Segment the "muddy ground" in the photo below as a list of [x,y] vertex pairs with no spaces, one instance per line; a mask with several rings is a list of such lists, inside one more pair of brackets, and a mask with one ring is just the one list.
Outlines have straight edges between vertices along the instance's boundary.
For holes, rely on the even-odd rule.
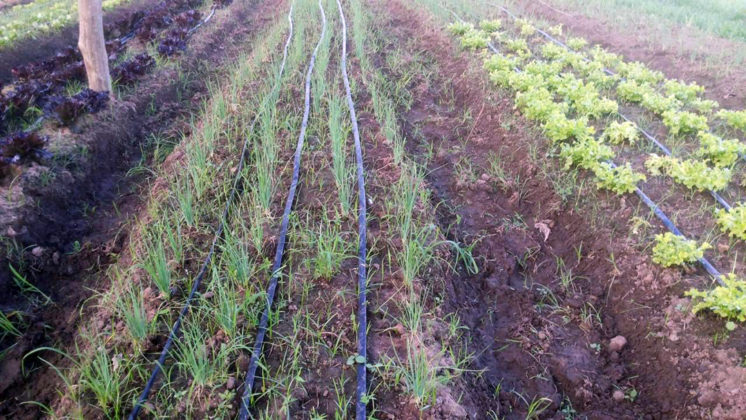
[[[587,213],[563,204],[539,165],[552,165],[552,161],[533,161],[528,152],[538,135],[514,112],[512,102],[497,94],[480,71],[480,62],[467,60],[441,28],[400,2],[377,3],[381,14],[388,17],[394,43],[434,61],[434,79],[416,82],[413,108],[402,115],[411,153],[423,157],[432,147],[435,157],[430,163],[429,179],[439,208],[441,227],[462,243],[476,242],[474,252],[480,263],[480,274],[455,276],[447,281],[445,296],[449,306],[469,328],[468,345],[476,356],[475,369],[484,369],[484,375],[471,375],[463,402],[477,419],[490,408],[510,417],[526,412],[519,393],[529,401],[537,395],[552,399],[551,415],[567,414],[572,411],[595,418],[697,418],[710,415],[721,418],[740,418],[746,410],[745,401],[738,391],[746,377],[746,370],[741,365],[744,333],[733,333],[728,341],[713,346],[713,335],[722,331],[722,322],[708,317],[694,318],[688,310],[687,301],[679,298],[690,284],[701,284],[701,273],[687,274],[678,270],[664,270],[655,266],[627,238],[632,201],[598,193],[606,223],[594,230]],[[505,190],[490,172],[489,153],[500,156],[504,170],[514,178]],[[559,257],[575,276],[574,286],[566,288],[561,285]],[[464,176],[464,163],[471,163],[470,176]],[[618,336],[624,336],[626,344],[620,348]],[[474,124],[465,123],[467,110]]]
[[86,117],[68,132],[59,133],[66,141],[85,152],[71,167],[58,168],[53,182],[45,186],[38,182],[39,176],[51,169],[40,165],[33,165],[25,171],[12,194],[25,198],[24,203],[33,204],[4,209],[11,225],[2,234],[11,234],[26,258],[32,283],[51,296],[54,303],[39,309],[31,308],[6,281],[0,294],[3,310],[19,309],[27,311],[23,320],[29,325],[28,331],[0,362],[0,417],[32,418],[38,407],[19,405],[21,401],[34,400],[47,404],[55,397],[59,379],[51,370],[41,368],[32,359],[25,362],[26,376],[21,373],[21,359],[28,350],[45,345],[56,345],[64,348],[73,343],[80,318],[78,308],[84,300],[90,298],[93,290],[106,284],[106,268],[127,245],[129,225],[133,215],[139,212],[146,196],[147,171],[131,171],[151,164],[153,145],[149,143],[154,135],[166,140],[162,147],[178,142],[189,130],[188,116],[198,111],[207,92],[208,79],[219,77],[226,64],[234,61],[245,48],[252,36],[274,19],[277,1],[269,1],[256,8],[256,2],[237,2],[220,11],[190,39],[186,52],[179,59],[180,74],[172,67],[156,70],[139,81],[134,90],[118,101],[114,101],[106,112]]

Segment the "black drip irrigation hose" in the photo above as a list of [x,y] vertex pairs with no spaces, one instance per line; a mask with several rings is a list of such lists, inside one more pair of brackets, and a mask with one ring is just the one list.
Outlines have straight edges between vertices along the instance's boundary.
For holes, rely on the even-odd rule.
[[367,305],[366,288],[367,276],[366,253],[367,239],[366,198],[362,152],[358,124],[348,76],[346,63],[347,55],[347,25],[340,0],[337,0],[342,26],[342,47],[341,66],[343,79],[350,116],[355,147],[358,190],[358,211],[359,243],[358,266],[358,341],[357,346],[358,356],[366,360],[357,364],[356,407],[356,420],[362,420],[366,419],[366,409],[365,396],[367,389],[367,374],[366,370],[367,360]]
[[242,396],[239,417],[242,420],[248,419],[254,382],[259,361],[262,351],[263,343],[267,330],[269,318],[281,271],[290,214],[292,210],[299,177],[301,158],[310,111],[311,87],[311,80],[317,52],[321,45],[326,31],[326,17],[320,0],[318,4],[322,19],[322,30],[318,41],[310,59],[305,82],[305,97],[303,118],[294,158],[292,179],[285,206],[269,286],[266,293],[266,304],[257,331],[256,339],[244,384],[244,391]]
[[[632,122],[643,135],[654,143],[664,153],[670,157],[672,152],[646,131],[642,129],[639,125],[618,111],[618,115],[627,121]],[[569,51],[577,53],[578,52],[548,33],[535,26],[534,27],[542,36]],[[727,210],[731,210],[731,206],[720,196],[715,191],[710,191],[711,195]],[[499,5],[484,3],[498,8],[514,20],[520,19],[516,15],[503,6]],[[616,77],[617,73],[605,67],[601,69],[608,75]],[[593,61],[583,55],[579,55],[581,59],[589,63]],[[746,160],[746,155],[738,151],[739,158]],[[620,76],[620,81],[624,81],[627,79]]]
[[[635,193],[653,212],[664,225],[667,228],[675,235],[686,238],[683,234],[660,208],[657,204],[653,201],[637,186],[635,186]],[[697,259],[706,271],[721,285],[726,286],[722,279],[722,275],[704,256]],[[610,167],[615,168],[616,166],[613,162],[609,161]]]
[[[685,239],[686,237],[675,225],[670,219],[653,200],[651,200],[636,184],[635,189],[635,194],[643,201],[670,232]],[[722,275],[705,257],[702,257],[697,259],[706,271],[721,285],[725,286]],[[488,42],[488,47],[496,54],[501,54],[499,50],[490,42]],[[463,23],[466,22],[451,10],[445,8],[459,20]],[[618,167],[610,160],[606,162],[613,168]],[[523,71],[518,67],[514,67],[515,71],[519,73]]]
[[127,34],[119,38],[120,40],[120,45],[124,45],[125,44],[134,37],[138,29],[138,25],[141,23],[144,18],[145,17],[138,19],[133,25],[133,29]]
[[[242,192],[242,171],[245,164],[249,142],[260,114],[256,113],[243,144],[241,154],[231,192],[223,210],[221,219],[207,255],[198,273],[193,282],[193,286],[184,304],[164,346],[159,358],[145,387],[129,416],[130,420],[136,419],[162,369],[171,347],[178,338],[183,319],[187,313],[215,253],[217,244],[222,237],[229,211],[236,196]],[[278,88],[285,66],[288,48],[292,35],[292,15],[293,7],[291,4],[289,15],[290,25],[288,38],[285,44],[283,58],[273,91]],[[270,97],[268,94],[265,100]]]
[[217,6],[218,5],[214,4],[213,5],[210,12],[207,17],[199,22],[199,23],[189,30],[188,29],[188,34],[191,34],[204,24],[208,22],[209,22],[215,13]]

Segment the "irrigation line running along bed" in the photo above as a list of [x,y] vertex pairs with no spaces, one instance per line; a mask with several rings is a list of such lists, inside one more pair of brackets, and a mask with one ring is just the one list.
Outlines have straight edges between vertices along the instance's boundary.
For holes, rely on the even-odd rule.
[[347,25],[340,0],[337,0],[342,26],[342,45],[341,66],[346,95],[350,116],[355,147],[358,189],[358,206],[359,242],[358,265],[358,356],[364,359],[362,363],[358,361],[357,366],[356,409],[356,420],[362,420],[366,419],[366,408],[365,397],[367,386],[366,376],[367,352],[367,310],[366,287],[367,278],[366,255],[367,228],[366,213],[366,199],[362,153],[358,124],[347,71],[346,61],[347,55]]
[[[146,400],[155,382],[158,377],[173,344],[179,337],[179,333],[183,320],[189,309],[192,301],[214,256],[217,243],[222,237],[229,211],[236,196],[242,192],[243,185],[242,180],[242,174],[248,152],[248,144],[261,113],[257,113],[252,121],[250,128],[244,140],[238,165],[229,197],[223,210],[220,221],[209,250],[195,279],[191,290],[162,350],[161,354],[143,391],[130,414],[129,419],[133,420],[137,417],[142,406]],[[271,97],[271,93],[279,88],[287,59],[289,45],[292,37],[293,27],[292,17],[293,5],[291,5],[288,16],[289,24],[288,37],[284,46],[282,63],[274,85],[269,95],[265,96],[264,101]],[[265,109],[259,106],[259,110]]]
[[[665,213],[661,210],[659,206],[644,193],[641,188],[635,185],[635,193],[651,210],[655,215],[671,233],[686,239],[686,237],[675,225]],[[722,275],[704,256],[698,259],[698,260],[706,271],[721,285],[726,285],[722,279]],[[499,50],[490,42],[488,42],[489,49],[495,54],[501,54]],[[454,15],[457,19],[463,23],[467,23],[453,11],[444,7],[444,9]],[[617,167],[611,160],[607,161],[612,167]],[[514,71],[519,72],[523,71],[518,67],[514,67]]]
[[266,304],[261,317],[244,385],[244,390],[241,400],[241,406],[239,416],[241,420],[249,418],[249,411],[256,372],[262,351],[263,343],[266,334],[270,314],[281,271],[290,214],[292,210],[299,177],[301,158],[310,111],[311,87],[311,80],[317,53],[324,39],[327,23],[323,7],[320,0],[318,4],[322,20],[322,28],[321,33],[310,59],[305,81],[305,97],[303,117],[294,158],[292,179],[285,205],[270,281],[266,294]]
[[[672,156],[672,152],[656,138],[640,126],[637,122],[632,120],[621,112],[617,111],[617,115],[626,121],[632,123],[641,134],[656,145],[666,156]],[[571,52],[580,54],[561,41],[534,25],[536,31],[549,40]],[[708,190],[711,196],[723,207],[728,211],[732,210],[732,206],[719,194],[713,190]],[[520,19],[505,7],[498,5],[491,5],[497,7],[515,21]],[[612,76],[618,74],[603,66],[603,71]],[[581,55],[582,59],[587,62],[592,62],[586,57]],[[740,157],[746,160],[746,156],[740,153],[739,154]],[[490,48],[497,52],[491,44]],[[623,77],[621,81],[625,80]]]

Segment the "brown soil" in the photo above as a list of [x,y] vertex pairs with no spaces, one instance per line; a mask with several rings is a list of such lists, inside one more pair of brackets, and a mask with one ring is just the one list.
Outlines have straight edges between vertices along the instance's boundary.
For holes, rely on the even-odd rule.
[[[411,297],[404,284],[401,268],[389,256],[404,252],[396,222],[387,211],[386,197],[392,193],[391,189],[402,177],[402,170],[395,162],[392,144],[386,136],[386,130],[375,116],[371,92],[361,88],[355,97],[364,155],[366,193],[372,200],[368,207],[368,231],[369,267],[368,316],[369,330],[367,339],[370,364],[385,363],[389,360],[401,360],[408,356],[408,350],[417,351],[423,348],[433,366],[449,366],[456,362],[448,355],[441,354],[442,349],[449,348],[458,351],[462,345],[446,334],[447,326],[443,324],[440,313],[435,317],[423,315],[420,321],[426,326],[421,337],[415,337],[401,324],[402,308]],[[374,401],[369,409],[378,418],[392,419],[421,417],[458,418],[464,411],[460,404],[456,403],[458,395],[446,386],[437,390],[435,406],[421,411],[402,385],[392,386],[393,378],[369,369],[368,376],[369,387],[374,393]],[[432,295],[442,287],[441,283],[430,279],[442,279],[448,276],[447,266],[443,264],[432,264],[423,270],[412,288],[427,310],[432,313],[439,312]],[[396,78],[404,76],[392,73],[386,65],[387,54],[393,46],[384,46],[371,60],[382,74]],[[414,217],[428,222],[436,218],[431,208],[417,205]],[[350,79],[355,80],[365,80],[357,60],[353,58],[350,62]],[[441,247],[435,251],[439,259],[451,259],[450,251],[447,247]],[[379,382],[385,382],[388,386],[380,386]],[[438,237],[433,240],[441,240],[446,238]],[[420,187],[429,189],[428,184]]]
[[[113,103],[108,111],[86,118],[69,132],[60,134],[72,145],[88,153],[70,167],[55,168],[56,176],[50,185],[41,187],[38,174],[52,169],[37,165],[26,169],[20,182],[15,185],[13,195],[26,198],[27,205],[7,210],[15,241],[22,247],[32,273],[29,280],[52,297],[54,304],[24,315],[30,329],[0,363],[0,417],[37,418],[38,407],[18,404],[23,401],[32,400],[47,404],[55,397],[60,383],[55,373],[29,358],[25,362],[26,376],[21,373],[21,359],[26,352],[39,346],[50,345],[68,348],[74,341],[80,318],[77,307],[97,288],[105,286],[107,265],[126,247],[129,223],[133,214],[141,212],[143,176],[127,176],[127,171],[141,161],[141,149],[150,135],[158,135],[175,142],[189,131],[189,121],[184,117],[198,111],[207,89],[206,82],[210,77],[219,75],[223,68],[245,49],[249,38],[272,19],[275,2],[267,2],[258,8],[253,3],[237,2],[219,12],[192,37],[180,62],[180,69],[190,76],[181,80],[172,68],[162,69],[146,76],[124,100]],[[10,278],[4,277],[0,299],[4,311],[12,309],[29,310],[11,286]],[[64,360],[52,358],[51,362],[64,364]],[[3,263],[3,275],[7,276],[7,264]],[[80,252],[74,252],[77,243],[81,244]]]
[[[282,376],[288,374],[288,354],[296,346],[304,350],[296,356],[303,381],[293,384],[292,392],[293,400],[289,407],[281,406],[281,399],[269,400],[260,397],[255,412],[266,413],[270,417],[283,417],[289,412],[293,418],[308,418],[315,414],[333,417],[339,414],[337,392],[351,398],[355,395],[356,375],[355,368],[347,363],[347,357],[356,353],[356,337],[350,322],[356,318],[355,280],[357,273],[357,260],[351,257],[344,261],[336,274],[330,278],[315,278],[311,261],[315,257],[313,249],[307,249],[291,227],[285,262],[287,273],[292,273],[292,281],[280,282],[279,295],[275,307],[279,314],[279,321],[272,329],[272,337],[265,342],[264,354],[270,377],[256,380],[283,383]],[[356,88],[355,101],[363,144],[366,190],[369,198],[368,217],[369,280],[368,303],[369,313],[368,352],[371,364],[406,358],[409,334],[396,319],[402,315],[400,304],[410,298],[403,284],[400,267],[389,257],[403,251],[396,224],[387,212],[387,198],[401,175],[400,168],[394,164],[393,151],[373,110],[371,94],[362,83]],[[328,213],[325,218],[334,220],[339,206],[331,166],[330,139],[310,136],[306,140],[298,192],[292,219],[300,220],[305,228],[315,228],[325,208]],[[369,369],[368,378],[373,397],[369,407],[369,414],[385,419],[416,418],[421,415],[418,407],[401,386],[390,386],[394,378],[382,377],[380,370]],[[428,317],[426,337],[414,345],[425,347],[434,364],[440,364],[441,345],[449,345],[443,333],[447,327]],[[425,411],[441,418],[453,418],[464,410],[455,400],[459,397],[446,387],[437,391],[437,408]],[[340,236],[350,243],[356,240],[357,220],[354,213],[342,219]],[[278,188],[273,214],[281,215],[283,199],[287,193],[291,169],[289,165],[282,170],[283,187]],[[337,75],[339,67],[338,32],[331,39],[332,52],[327,74]],[[293,337],[293,315],[308,313],[301,320],[313,330],[301,333],[291,344],[288,337]],[[349,78],[357,82],[365,80],[358,62],[352,53],[348,53]],[[448,276],[437,263],[420,277],[441,279]],[[283,133],[283,140],[290,134],[291,142],[284,142],[286,150],[278,161],[292,161],[293,134]],[[432,220],[435,216],[418,207],[416,217]],[[385,62],[384,52],[373,58],[380,64]],[[355,411],[352,399],[346,411],[349,415]],[[415,284],[416,291],[421,294],[425,285]],[[447,257],[447,248],[438,252],[443,259]],[[294,99],[296,103],[302,96],[302,92],[296,92]],[[338,79],[337,92],[345,92]],[[377,381],[386,381],[388,386],[380,386]],[[272,247],[268,247],[266,256],[271,256]],[[354,148],[349,137],[348,150]],[[311,119],[320,118],[312,112]]]
[[[547,147],[541,137],[513,111],[513,103],[488,83],[477,60],[470,60],[429,16],[400,0],[370,0],[389,43],[382,51],[402,49],[413,67],[423,66],[428,76],[418,72],[407,88],[413,99],[411,108],[398,110],[410,154],[428,168],[427,179],[440,228],[454,241],[473,245],[480,272],[473,276],[461,267],[457,273],[430,272],[422,276],[451,314],[458,316],[465,328],[464,345],[476,357],[464,376],[439,391],[436,406],[420,412],[404,393],[377,395],[374,403],[382,418],[487,418],[489,411],[506,418],[525,418],[528,403],[544,396],[550,405],[541,418],[559,418],[573,414],[595,418],[742,418],[746,410],[746,398],[739,392],[746,380],[746,368],[741,367],[746,336],[739,330],[714,346],[712,336],[723,331],[722,322],[711,317],[693,317],[682,294],[690,285],[703,285],[702,273],[659,269],[634,245],[628,218],[637,201],[594,192],[576,208],[562,202],[545,171],[554,161],[533,161],[529,151],[532,146]],[[55,306],[37,315],[18,352],[3,360],[0,384],[0,417],[19,418],[39,417],[35,408],[18,404],[31,399],[47,404],[54,400],[59,381],[49,369],[38,369],[25,378],[20,375],[20,356],[28,349],[48,343],[70,346],[78,329],[78,304],[105,281],[85,270],[102,273],[108,261],[127,245],[127,228],[119,230],[132,214],[141,212],[137,181],[122,176],[139,159],[139,146],[149,132],[175,133],[185,127],[178,117],[195,108],[204,89],[202,81],[189,88],[191,106],[175,101],[175,78],[160,73],[149,76],[126,103],[115,104],[112,111],[90,118],[71,135],[90,147],[91,162],[53,189],[23,190],[40,198],[44,211],[29,210],[16,231],[25,244],[42,244],[42,256],[31,260],[38,273],[33,280],[45,290],[54,290]],[[274,339],[290,333],[287,314],[328,305],[331,309],[327,330],[340,331],[346,355],[354,350],[354,337],[349,329],[355,264],[348,260],[335,278],[313,281],[303,254],[288,252],[294,279],[276,306],[281,314]],[[183,65],[195,69],[207,62],[218,64],[237,55],[249,35],[272,18],[281,1],[274,0],[257,8],[238,2],[220,14],[191,42]],[[400,175],[370,108],[370,99],[362,88],[358,100],[371,205],[370,243],[396,250],[387,234],[383,194]],[[404,338],[390,319],[402,294],[400,278],[376,270],[377,260],[372,261],[370,357],[373,364],[395,353],[404,354]],[[330,414],[336,411],[329,393],[331,380],[346,376],[345,395],[352,395],[354,373],[341,358],[305,351],[302,357],[305,386],[293,391],[292,412],[305,417],[313,409]],[[309,136],[303,167],[314,168],[320,179],[303,180],[296,205],[298,217],[317,213],[326,199],[331,208],[334,193],[315,184],[332,186],[325,143]],[[282,363],[282,351],[265,342],[265,356],[271,373]],[[444,342],[443,325],[427,325],[425,346]],[[301,283],[314,281],[305,308],[295,306]],[[502,183],[490,169],[493,152],[511,180]],[[561,285],[560,258],[576,277],[571,287]],[[145,113],[153,98],[164,104],[154,116]],[[397,78],[381,56],[374,62],[384,73]],[[279,214],[286,188],[279,186],[274,213]],[[85,244],[79,254],[66,256],[76,239]],[[99,209],[91,216],[80,210],[82,203]],[[351,61],[351,79],[360,80],[356,63]],[[293,144],[294,135],[284,132],[277,137]],[[342,230],[355,232],[353,217]],[[624,336],[627,344],[618,349],[616,336]],[[615,391],[622,391],[622,400],[612,398]],[[287,182],[289,166],[281,172]],[[330,68],[337,66],[333,53]]]
[[[712,65],[723,73],[713,77],[712,68],[701,63],[707,58],[683,56],[676,51],[657,46],[654,40],[649,39],[649,34],[644,26],[640,25],[627,33],[609,30],[610,22],[586,16],[582,12],[568,13],[549,6],[543,2],[524,2],[520,6],[527,11],[555,23],[560,23],[572,32],[585,38],[592,43],[600,45],[612,52],[622,54],[627,60],[640,61],[654,69],[662,71],[669,77],[677,78],[689,82],[694,81],[706,88],[706,97],[718,101],[723,108],[734,109],[743,109],[746,105],[746,73],[742,66],[719,68],[724,66]],[[684,28],[678,27],[672,36],[678,39],[683,51],[698,51],[703,41],[702,37],[693,36]],[[713,36],[706,39],[707,47],[713,51],[732,51],[742,48],[744,44]]]
[[[388,16],[386,32],[392,34],[392,42],[434,61],[433,80],[416,80],[413,107],[402,116],[412,154],[423,156],[431,146],[434,154],[428,178],[440,211],[441,226],[462,243],[476,242],[474,253],[480,264],[480,274],[455,276],[447,282],[445,298],[448,306],[469,328],[468,348],[475,354],[474,369],[484,369],[484,375],[469,375],[462,402],[472,418],[482,418],[489,409],[511,418],[524,415],[527,403],[535,397],[548,397],[553,402],[545,417],[569,412],[568,398],[576,412],[595,418],[700,418],[704,416],[739,418],[744,414],[744,398],[738,394],[746,371],[741,365],[744,333],[736,333],[724,344],[713,345],[712,334],[722,330],[722,322],[706,317],[694,318],[688,310],[688,301],[678,298],[690,284],[701,284],[701,278],[675,270],[663,270],[653,266],[628,238],[630,206],[637,206],[636,199],[620,200],[604,194],[596,194],[605,223],[593,229],[587,207],[577,212],[563,204],[538,166],[553,162],[532,162],[526,149],[537,140],[529,125],[514,115],[512,101],[500,97],[484,78],[479,62],[471,62],[457,50],[441,28],[429,23],[427,17],[397,2],[377,3],[381,15]],[[501,157],[505,171],[528,182],[502,190],[489,172],[489,152]],[[558,256],[577,277],[573,287],[566,289],[560,284]],[[620,334],[628,342],[621,351],[611,350],[611,339]],[[599,312],[598,320],[581,316],[593,306]],[[471,163],[474,177],[464,177],[463,163]],[[616,389],[628,396],[617,402],[611,397]],[[526,227],[509,223],[518,214]],[[551,305],[553,295],[559,304]]]
[[[303,229],[290,228],[285,261],[287,273],[292,273],[292,281],[281,282],[275,307],[281,317],[272,330],[272,339],[265,342],[264,355],[270,378],[257,378],[257,383],[288,373],[287,360],[290,344],[285,343],[294,333],[291,318],[297,313],[306,313],[313,329],[318,335],[302,332],[292,344],[305,350],[297,356],[302,369],[303,383],[294,384],[292,391],[293,400],[291,407],[280,406],[279,402],[259,398],[255,410],[273,417],[285,416],[287,411],[297,418],[309,418],[313,413],[334,417],[338,412],[336,391],[350,397],[355,395],[356,367],[347,363],[347,357],[356,352],[356,334],[349,324],[356,314],[355,283],[357,272],[357,258],[347,258],[331,278],[315,277],[311,263],[315,250],[303,246],[304,236],[296,234]],[[374,360],[406,354],[405,343],[390,319],[399,312],[395,304],[403,298],[401,279],[379,269],[386,264],[380,257],[393,247],[391,235],[395,230],[387,225],[383,197],[390,193],[391,185],[399,178],[399,169],[391,165],[392,153],[373,114],[368,111],[372,107],[370,95],[361,84],[355,100],[365,153],[366,187],[368,197],[377,197],[369,207],[368,248],[380,248],[369,254],[371,289],[368,294],[369,308],[376,308],[370,316],[369,348]],[[338,218],[339,201],[331,168],[331,139],[308,135],[303,154],[299,188],[293,210],[293,219],[300,220],[305,228],[314,229],[323,218],[334,220]],[[417,414],[417,407],[401,393],[374,390],[375,415],[393,413],[404,418],[414,418]],[[292,172],[291,164],[279,170],[284,182],[278,189],[273,205],[278,225]],[[349,244],[356,242],[357,220],[355,213],[341,218],[340,235]],[[331,38],[331,54],[327,71],[329,78],[338,77],[340,48],[337,30]],[[292,162],[295,138],[293,133],[282,132],[285,148],[279,161]],[[349,51],[348,63],[351,80],[362,80],[361,70]],[[303,92],[298,91],[293,94],[292,112],[301,112]],[[273,245],[266,247],[266,257],[270,258],[275,250]],[[337,92],[345,92],[341,80],[337,78]],[[311,119],[326,120],[312,111]],[[349,135],[347,148],[351,151],[354,146]],[[347,409],[348,414],[354,412],[354,404]],[[389,267],[391,272],[397,271],[397,267]],[[276,225],[269,235],[275,235]],[[333,355],[331,348],[339,348]]]

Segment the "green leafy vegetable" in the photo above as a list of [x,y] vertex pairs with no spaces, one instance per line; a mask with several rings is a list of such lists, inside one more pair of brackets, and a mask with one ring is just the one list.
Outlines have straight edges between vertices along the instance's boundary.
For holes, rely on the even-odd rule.
[[555,142],[566,140],[572,138],[579,140],[593,135],[595,131],[593,127],[588,125],[588,120],[584,117],[577,119],[569,119],[563,115],[556,114],[543,125],[544,130],[548,138]]
[[661,72],[652,70],[648,68],[643,64],[639,62],[621,62],[616,66],[620,74],[629,80],[644,84],[656,84],[663,80],[664,76]]
[[567,51],[562,47],[552,42],[546,42],[541,48],[541,52],[540,52],[542,56],[548,59],[558,59],[564,57]]
[[646,84],[641,84],[633,80],[627,80],[620,83],[617,87],[617,93],[622,100],[632,103],[638,103],[642,102],[645,95],[649,95],[655,93],[651,86]]
[[569,38],[566,42],[566,43],[570,48],[574,50],[578,50],[582,49],[588,45],[588,43],[585,39],[577,37],[572,37],[574,38]]
[[664,84],[664,88],[668,95],[672,95],[682,102],[689,103],[697,99],[699,95],[704,94],[704,88],[695,83],[688,84],[675,80],[666,80]]
[[607,189],[618,194],[630,193],[636,190],[637,183],[646,179],[645,175],[635,172],[628,163],[623,166],[612,167],[609,163],[603,162],[592,169],[597,179],[597,187],[603,189]]
[[482,49],[487,47],[489,42],[489,35],[485,32],[481,30],[471,29],[461,36],[461,46],[466,49]]
[[698,259],[703,257],[705,250],[711,248],[710,244],[705,242],[700,245],[694,240],[687,239],[682,236],[676,235],[670,232],[665,232],[667,233],[655,235],[655,245],[653,249],[653,261],[665,267],[694,262]]
[[718,286],[711,290],[707,291],[702,291],[692,288],[684,294],[692,298],[693,306],[693,312],[697,313],[703,310],[708,310],[719,316],[729,320],[746,321],[746,281],[738,278],[733,273],[722,276],[725,286]]
[[521,36],[530,36],[536,33],[536,28],[531,24],[529,20],[525,19],[517,19],[515,24],[519,27]]
[[505,41],[505,44],[508,49],[509,50],[523,57],[527,57],[531,55],[531,52],[525,39],[510,39]]
[[626,121],[621,123],[613,120],[604,131],[602,136],[604,140],[606,140],[613,144],[621,144],[625,142],[630,144],[634,144],[638,137],[638,131],[637,127],[634,123]]
[[701,113],[710,114],[713,110],[715,108],[719,107],[719,103],[713,100],[707,100],[698,98],[688,104],[692,107],[692,108]]
[[719,191],[725,188],[732,178],[732,171],[728,168],[709,167],[705,162],[698,160],[681,160],[677,158],[668,156],[659,156],[653,153],[647,160],[645,165],[652,175],[660,175],[664,173],[673,178],[676,182],[696,191],[703,191],[708,190]]
[[696,156],[706,159],[712,164],[718,167],[727,167],[731,166],[739,159],[739,155],[746,152],[746,145],[735,139],[725,140],[711,133],[701,131],[697,134],[700,141],[700,148],[695,152]]
[[716,222],[719,227],[730,236],[736,238],[743,240],[746,240],[746,204],[741,203],[738,205],[733,207],[729,210],[723,209],[716,209],[715,214]]
[[557,25],[549,27],[547,30],[548,33],[555,36],[561,36],[563,32],[562,24],[557,24]]
[[465,35],[468,31],[474,30],[474,26],[471,24],[463,22],[455,22],[450,24],[447,28],[452,34],[460,36]]
[[496,20],[482,20],[479,25],[481,29],[489,33],[495,32],[499,30],[501,27],[501,22],[502,21],[494,19]]
[[681,104],[674,96],[666,96],[653,92],[646,92],[642,94],[641,106],[644,108],[656,114],[660,115],[667,111],[676,110],[680,109]]
[[560,156],[565,162],[565,168],[568,169],[573,165],[585,169],[592,169],[599,165],[600,162],[608,160],[614,157],[614,153],[611,148],[592,137],[586,137],[571,144],[561,144]]
[[590,51],[593,60],[600,63],[606,67],[617,67],[621,62],[621,58],[618,54],[611,53],[596,45]]
[[716,116],[726,121],[726,123],[734,128],[741,130],[746,132],[746,110],[737,111],[725,110],[719,110]]
[[667,111],[662,113],[663,123],[668,127],[671,134],[675,136],[682,134],[694,133],[708,130],[707,118],[687,111]]
[[518,92],[516,95],[516,105],[529,120],[545,123],[552,118],[561,118],[557,115],[565,115],[568,107],[566,103],[557,103],[553,101],[553,96],[546,88],[540,88],[531,90],[524,92]]

